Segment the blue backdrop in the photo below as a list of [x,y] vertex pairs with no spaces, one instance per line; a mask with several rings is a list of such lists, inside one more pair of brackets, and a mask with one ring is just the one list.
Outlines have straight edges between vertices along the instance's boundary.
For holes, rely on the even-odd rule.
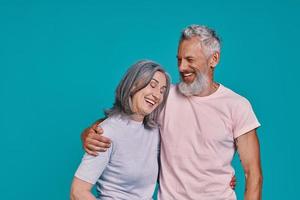
[[[272,0],[233,1],[161,1],[157,0],[147,1],[98,1],[94,0],[76,1],[18,1],[0,0],[0,124],[1,140],[0,189],[1,199],[41,199],[48,200],[69,198],[69,190],[74,172],[80,161],[83,152],[81,147],[80,136],[81,131],[95,120],[103,116],[102,109],[110,107],[113,100],[115,87],[127,68],[137,60],[144,58],[152,59],[162,64],[171,75],[174,83],[178,81],[176,58],[177,44],[180,32],[186,26],[194,23],[208,25],[216,29],[223,41],[221,61],[216,70],[216,80],[245,96],[250,100],[262,125],[259,131],[264,179],[263,199],[279,200],[286,199],[296,199],[299,193],[298,185],[300,164],[298,154],[299,127],[299,93],[298,84],[299,68],[300,2],[295,0],[276,1]],[[243,199],[244,183],[244,175],[239,161],[236,157],[233,163],[236,169],[238,182],[236,190],[239,199]]]

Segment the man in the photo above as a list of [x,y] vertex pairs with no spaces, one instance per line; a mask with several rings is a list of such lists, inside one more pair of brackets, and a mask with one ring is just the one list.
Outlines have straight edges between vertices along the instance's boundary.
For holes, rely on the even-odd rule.
[[[160,116],[161,150],[160,186],[158,198],[162,200],[201,200],[236,199],[235,191],[230,188],[228,183],[234,174],[231,164],[235,150],[238,151],[245,174],[246,181],[245,198],[253,200],[261,199],[262,181],[262,174],[260,162],[259,142],[255,131],[260,125],[248,101],[224,86],[214,81],[214,70],[220,59],[220,40],[214,31],[204,26],[191,25],[182,32],[178,49],[178,66],[181,77],[181,82],[170,90],[166,105]],[[108,147],[108,139],[95,134],[95,124],[92,129],[87,129],[83,135],[84,147],[90,154],[95,154],[94,150],[102,151]]]

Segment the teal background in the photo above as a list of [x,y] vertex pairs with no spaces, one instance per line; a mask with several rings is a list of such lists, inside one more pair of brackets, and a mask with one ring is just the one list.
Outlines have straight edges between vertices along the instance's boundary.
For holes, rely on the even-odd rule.
[[[102,110],[110,106],[113,100],[114,89],[127,68],[136,61],[143,58],[152,59],[162,64],[171,74],[174,84],[178,81],[176,58],[177,42],[181,30],[189,24],[206,24],[216,29],[223,41],[221,61],[216,70],[216,80],[245,96],[250,100],[262,125],[258,131],[261,145],[261,154],[264,178],[263,199],[279,200],[286,199],[297,199],[299,192],[300,167],[299,156],[299,91],[298,86],[299,68],[300,2],[291,0],[279,1],[263,0],[241,1],[158,1],[91,1],[6,1],[0,0],[0,144],[1,152],[0,177],[0,199],[7,200],[22,199],[39,200],[69,199],[69,190],[74,172],[80,161],[83,152],[81,147],[80,132],[95,120],[103,116]],[[239,199],[243,199],[244,183],[243,169],[236,157],[233,163],[236,169],[238,184],[236,190]]]

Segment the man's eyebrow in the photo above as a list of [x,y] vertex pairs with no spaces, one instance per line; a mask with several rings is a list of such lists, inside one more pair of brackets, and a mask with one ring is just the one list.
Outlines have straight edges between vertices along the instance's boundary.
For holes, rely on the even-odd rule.
[[192,56],[186,56],[185,59],[194,59],[194,57]]
[[[183,58],[186,59],[194,59],[194,56],[186,56],[184,57]],[[178,55],[177,54],[176,58],[179,59]],[[183,57],[180,57],[181,60],[182,58]]]

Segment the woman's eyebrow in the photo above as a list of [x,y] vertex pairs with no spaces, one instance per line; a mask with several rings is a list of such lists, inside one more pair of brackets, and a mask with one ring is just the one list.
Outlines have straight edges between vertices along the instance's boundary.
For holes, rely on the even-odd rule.
[[160,82],[154,78],[151,79],[158,83]]

